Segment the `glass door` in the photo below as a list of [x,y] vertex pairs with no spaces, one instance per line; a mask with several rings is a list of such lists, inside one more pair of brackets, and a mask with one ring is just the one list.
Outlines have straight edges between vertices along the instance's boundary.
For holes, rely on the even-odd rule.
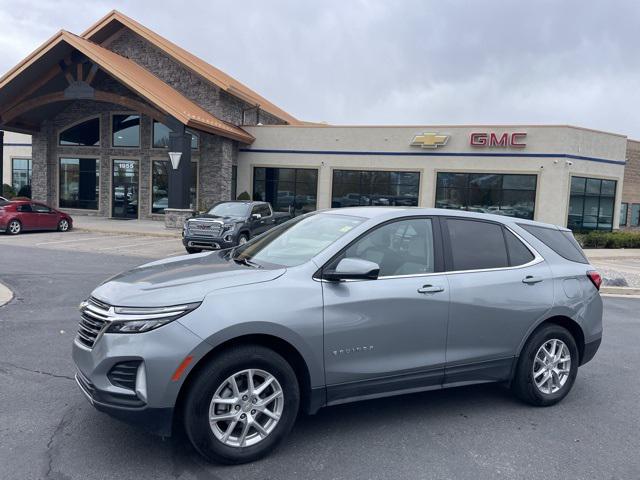
[[113,166],[112,189],[112,217],[116,218],[133,219],[138,218],[138,199],[139,195],[138,174],[138,160],[113,160]]

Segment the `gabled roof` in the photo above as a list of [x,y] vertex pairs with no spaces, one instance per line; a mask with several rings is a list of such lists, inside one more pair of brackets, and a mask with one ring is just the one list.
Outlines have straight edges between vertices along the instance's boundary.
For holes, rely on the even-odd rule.
[[293,125],[300,124],[298,120],[249,88],[225,73],[159,35],[136,21],[117,11],[113,10],[83,33],[81,37],[100,43],[105,40],[101,34],[116,22],[138,34],[178,62],[213,84],[232,95],[240,98],[253,105],[258,106],[263,110]]
[[0,79],[0,91],[42,58],[49,52],[65,44],[79,51],[96,64],[103,70],[165,114],[173,116],[185,125],[200,130],[231,138],[246,143],[251,143],[255,138],[242,129],[221,120],[203,109],[141,66],[130,60],[74,34],[62,30],[55,35]]

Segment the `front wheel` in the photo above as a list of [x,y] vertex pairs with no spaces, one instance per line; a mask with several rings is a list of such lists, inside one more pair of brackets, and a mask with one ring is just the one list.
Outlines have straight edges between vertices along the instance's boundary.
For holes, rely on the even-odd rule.
[[236,464],[254,461],[266,455],[284,440],[293,426],[299,407],[299,387],[294,371],[286,360],[275,352],[262,346],[248,345],[227,350],[206,365],[198,374],[187,394],[184,415],[186,432],[195,449],[208,460],[221,463]]
[[577,373],[579,361],[579,355],[575,340],[569,331],[559,325],[545,325],[534,333],[527,342],[520,356],[512,387],[516,395],[524,401],[536,406],[548,406],[558,403],[568,394],[574,383]]
[[243,245],[248,242],[249,238],[247,234],[243,233],[238,237],[238,245]]
[[20,233],[21,233],[22,227],[21,222],[18,220],[13,220],[7,225],[6,232],[12,235],[16,235]]
[[69,222],[69,221],[65,219],[61,219],[58,224],[58,230],[62,232],[64,232],[68,231],[70,227]]

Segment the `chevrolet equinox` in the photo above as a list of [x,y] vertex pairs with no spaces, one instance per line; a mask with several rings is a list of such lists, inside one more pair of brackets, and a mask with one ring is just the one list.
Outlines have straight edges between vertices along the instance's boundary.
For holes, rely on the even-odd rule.
[[516,218],[439,209],[364,207],[313,212],[293,219],[235,248],[155,261],[116,276],[99,286],[80,307],[81,319],[73,350],[78,386],[95,408],[167,437],[176,428],[183,429],[197,451],[212,462],[241,463],[262,457],[282,442],[292,428],[298,412],[313,413],[325,406],[406,393],[488,382],[507,383],[518,398],[534,406],[553,406],[570,392],[580,366],[593,359],[602,337],[602,302],[598,291],[601,280],[568,229]]

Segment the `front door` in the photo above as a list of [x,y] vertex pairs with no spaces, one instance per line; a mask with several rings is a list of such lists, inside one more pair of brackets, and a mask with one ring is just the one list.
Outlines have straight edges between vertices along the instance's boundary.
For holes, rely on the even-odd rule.
[[32,203],[32,209],[36,217],[37,225],[39,229],[48,230],[57,229],[58,221],[58,216],[52,209],[47,206],[36,203]]
[[138,188],[138,160],[113,160],[113,166],[112,189],[112,216],[115,218],[138,218]]
[[333,268],[341,258],[360,258],[377,263],[381,268],[378,280],[323,282],[325,337],[325,369],[328,399],[331,404],[345,398],[373,396],[391,391],[418,390],[440,385],[443,380],[449,303],[449,290],[446,274],[439,273],[442,269],[438,236],[434,236],[436,219],[417,217],[390,222],[375,228],[353,243],[326,268]]

